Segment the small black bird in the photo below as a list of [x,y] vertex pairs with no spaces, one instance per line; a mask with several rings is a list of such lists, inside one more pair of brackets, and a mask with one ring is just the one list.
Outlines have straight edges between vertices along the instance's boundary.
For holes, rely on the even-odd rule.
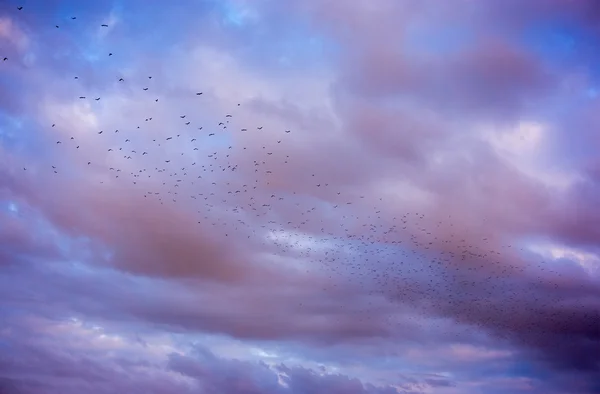
[[203,94],[203,92],[197,92],[196,95],[199,96]]
[[108,25],[106,24],[102,24],[101,27],[108,27]]
[[20,6],[16,8],[19,10],[22,10],[23,8],[24,7]]

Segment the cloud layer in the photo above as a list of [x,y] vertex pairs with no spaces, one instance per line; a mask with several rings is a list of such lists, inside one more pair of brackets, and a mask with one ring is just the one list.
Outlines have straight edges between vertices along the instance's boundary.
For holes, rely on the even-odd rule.
[[9,2],[0,6],[0,348],[0,393],[138,392],[227,393],[599,393],[600,315],[599,241],[597,203],[600,199],[597,126],[598,86],[593,45],[597,40],[595,2],[554,0],[521,2],[355,1],[186,1],[152,7],[141,1],[121,2],[104,1],[87,6],[74,1]]

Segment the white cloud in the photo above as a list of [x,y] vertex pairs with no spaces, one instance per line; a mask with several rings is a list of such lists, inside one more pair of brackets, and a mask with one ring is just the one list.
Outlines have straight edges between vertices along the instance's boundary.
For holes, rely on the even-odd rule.
[[514,128],[503,129],[487,126],[481,128],[481,138],[489,144],[498,155],[526,175],[557,191],[566,191],[577,179],[577,175],[566,172],[548,169],[547,160],[549,153],[548,135],[550,126],[537,121],[521,121]]

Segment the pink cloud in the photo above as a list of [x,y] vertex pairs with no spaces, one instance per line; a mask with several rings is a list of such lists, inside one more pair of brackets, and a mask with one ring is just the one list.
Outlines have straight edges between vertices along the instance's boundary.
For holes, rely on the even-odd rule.
[[[23,88],[16,105],[0,102],[12,118],[25,113],[30,123],[21,129],[34,134],[26,147],[3,148],[1,180],[4,197],[36,210],[63,239],[90,238],[89,253],[59,250],[57,237],[34,237],[35,223],[0,212],[4,293],[8,303],[51,315],[87,314],[113,320],[157,325],[169,332],[221,334],[240,339],[331,348],[352,344],[355,358],[363,357],[367,343],[400,356],[406,343],[449,342],[453,336],[467,337],[471,330],[509,341],[525,358],[547,370],[597,372],[596,304],[597,280],[566,259],[540,263],[542,257],[521,251],[521,243],[537,237],[593,250],[598,237],[594,202],[598,199],[596,164],[581,168],[586,159],[556,147],[557,160],[570,161],[584,181],[565,191],[556,190],[501,154],[480,133],[516,128],[523,120],[552,124],[556,144],[572,138],[571,120],[589,130],[595,125],[594,104],[563,105],[563,75],[515,38],[532,21],[558,17],[563,2],[493,5],[464,2],[440,8],[438,2],[351,2],[319,1],[279,4],[267,1],[255,6],[269,32],[307,25],[334,49],[319,58],[319,72],[285,68],[272,59],[285,59],[285,50],[243,24],[221,36],[224,23],[216,17],[200,38],[187,38],[181,47],[166,45],[160,56],[143,56],[119,44],[129,30],[120,30],[89,51],[103,51],[109,43],[137,60],[93,61],[37,56],[36,71],[10,65],[11,78]],[[271,368],[209,358],[218,368],[197,355],[171,355],[169,365],[183,380],[163,375],[164,391],[187,390],[199,380],[206,391],[387,393],[397,389],[372,387],[347,375],[322,375],[307,369],[287,369],[290,388],[283,389]],[[23,358],[2,360],[25,391],[39,392],[43,382],[57,390],[87,390],[86,383],[73,383],[71,366],[94,382],[111,381],[121,390],[133,390],[147,364],[131,366],[135,380],[103,364],[104,355],[95,360],[23,345]],[[404,39],[416,27],[433,33],[444,20],[477,35],[445,52],[411,53]],[[490,355],[491,349],[454,348],[454,356],[471,365]],[[38,379],[18,380],[29,358],[41,360],[31,368],[57,367]],[[40,39],[40,48],[78,48],[63,34]],[[65,260],[51,265],[11,264],[21,255]],[[578,155],[597,143],[594,133],[577,132]],[[56,302],[45,312],[33,302],[43,296]],[[427,385],[453,393],[449,379]],[[567,18],[583,18],[584,1]],[[21,296],[24,282],[39,298]],[[169,28],[188,32],[192,28],[182,21]],[[176,9],[168,9],[163,23],[173,22]],[[448,319],[448,326],[437,326],[436,319]],[[528,382],[515,389],[537,389]],[[138,35],[139,49],[149,44]]]

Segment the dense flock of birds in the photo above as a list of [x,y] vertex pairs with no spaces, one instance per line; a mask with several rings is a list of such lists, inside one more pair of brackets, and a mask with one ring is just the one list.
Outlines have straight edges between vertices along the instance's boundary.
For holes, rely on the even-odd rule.
[[[423,213],[412,212],[391,216],[383,198],[360,195],[344,189],[331,190],[334,183],[317,173],[307,174],[314,182],[311,190],[281,191],[270,181],[286,171],[285,167],[308,159],[291,157],[288,153],[295,133],[288,129],[268,133],[261,125],[235,127],[235,107],[214,125],[204,125],[197,121],[195,114],[182,113],[172,120],[177,132],[167,136],[143,134],[154,121],[152,105],[161,104],[149,86],[139,86],[148,96],[148,114],[132,129],[97,130],[95,137],[85,136],[81,142],[76,134],[53,141],[54,157],[65,157],[66,151],[79,150],[78,158],[86,157],[86,150],[97,150],[104,146],[109,159],[89,158],[78,164],[106,173],[109,177],[98,177],[98,183],[121,182],[138,189],[140,198],[155,199],[162,204],[180,204],[187,209],[194,207],[198,223],[226,236],[259,237],[267,233],[272,235],[264,243],[275,247],[280,256],[294,256],[309,262],[304,268],[324,272],[333,280],[329,291],[341,286],[336,278],[367,288],[370,295],[378,294],[425,308],[435,307],[438,312],[467,315],[476,310],[479,317],[469,322],[481,326],[492,320],[496,327],[509,326],[513,315],[518,314],[524,327],[540,330],[539,318],[553,319],[552,311],[541,317],[539,304],[520,302],[525,297],[531,300],[550,294],[537,287],[523,288],[509,278],[516,273],[539,275],[547,286],[548,274],[553,278],[552,286],[559,287],[561,275],[542,262],[533,266],[510,262],[520,247],[500,244],[480,235],[472,244],[464,233],[454,232],[452,221],[432,223]],[[261,138],[273,135],[273,139],[258,147],[223,141],[220,135],[228,132],[261,132]],[[189,92],[189,98],[201,106],[205,97],[201,89]],[[57,176],[71,171],[53,162],[47,170]],[[309,202],[324,189],[331,202]],[[73,99],[99,101],[103,98],[82,95]],[[368,310],[360,310],[357,316],[358,321],[368,315]],[[47,128],[57,130],[66,126],[54,122]],[[124,78],[117,78],[120,84],[130,83]],[[116,163],[104,168],[105,161]]]

